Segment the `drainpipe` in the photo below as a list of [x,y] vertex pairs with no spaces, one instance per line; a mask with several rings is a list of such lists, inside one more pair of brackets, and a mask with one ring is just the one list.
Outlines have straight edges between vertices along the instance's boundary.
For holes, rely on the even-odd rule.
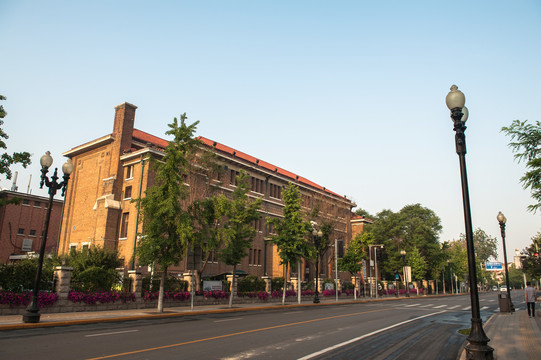
[[[135,270],[135,253],[137,242],[138,227],[139,221],[139,217],[140,207],[138,203],[137,208],[137,210],[135,227],[135,231],[133,245],[133,253],[131,263],[131,267],[130,265],[131,270]],[[139,196],[138,194],[139,199],[141,198],[143,181],[144,170],[144,166],[145,164],[143,159],[143,155],[142,154],[140,159],[141,165],[141,171],[139,189]]]

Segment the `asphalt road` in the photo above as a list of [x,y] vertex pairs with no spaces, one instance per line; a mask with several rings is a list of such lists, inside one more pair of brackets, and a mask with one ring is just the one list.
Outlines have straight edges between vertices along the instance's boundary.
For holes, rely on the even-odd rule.
[[[344,305],[275,310],[194,316],[179,318],[21,330],[0,332],[0,359],[161,359],[220,359],[224,360],[253,359],[451,359],[455,360],[466,337],[457,333],[459,329],[469,328],[471,316],[469,295],[449,297],[429,298],[418,298]],[[480,294],[481,315],[484,323],[495,312],[499,311],[497,293]]]

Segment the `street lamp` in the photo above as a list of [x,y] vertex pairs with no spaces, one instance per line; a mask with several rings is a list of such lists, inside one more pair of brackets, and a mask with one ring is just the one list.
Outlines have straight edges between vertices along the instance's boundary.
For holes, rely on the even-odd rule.
[[497,214],[497,219],[499,223],[500,227],[503,244],[504,261],[507,291],[509,306],[510,311],[514,313],[514,306],[512,303],[510,292],[509,281],[508,269],[507,260],[506,248],[505,237],[505,230],[506,218],[501,211]]
[[41,244],[34,284],[32,296],[32,302],[23,315],[23,323],[38,323],[40,320],[40,316],[38,302],[39,286],[41,277],[45,248],[54,196],[58,190],[62,190],[61,196],[64,196],[69,179],[74,167],[70,158],[62,165],[63,177],[63,181],[58,184],[57,167],[50,181],[46,175],[53,161],[48,150],[40,159],[40,163],[42,167],[41,174],[40,188],[43,188],[44,183],[49,189],[49,198],[42,241]]
[[410,297],[409,290],[407,277],[406,266],[406,252],[405,250],[401,250],[400,253],[402,258],[403,264],[403,276],[405,284],[406,296],[406,297]]
[[320,302],[319,297],[319,286],[318,282],[319,274],[319,261],[320,249],[319,249],[321,241],[323,235],[321,230],[317,231],[316,229],[313,229],[312,233],[317,255],[316,260],[316,267],[315,290],[315,294],[314,298],[313,303],[318,303]]
[[472,317],[471,320],[471,330],[468,338],[469,344],[465,346],[468,359],[493,359],[493,348],[487,345],[490,340],[484,332],[480,315],[479,298],[477,284],[477,279],[471,215],[465,156],[466,150],[465,132],[466,128],[465,123],[468,117],[468,111],[465,106],[465,97],[456,85],[452,85],[449,92],[446,97],[446,104],[451,112],[451,117],[454,124],[456,151],[459,158],[461,178],[464,217],[465,221],[466,238],[470,284],[470,296]]

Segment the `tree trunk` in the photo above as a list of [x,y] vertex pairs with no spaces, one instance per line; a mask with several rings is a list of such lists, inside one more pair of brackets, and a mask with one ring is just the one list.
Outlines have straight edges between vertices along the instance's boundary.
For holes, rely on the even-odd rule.
[[232,308],[234,292],[235,292],[236,276],[236,265],[234,265],[233,268],[233,275],[231,285],[231,289],[229,301],[229,308]]
[[164,267],[160,280],[159,294],[157,308],[157,312],[163,312],[164,289],[167,271],[167,267]]
[[297,289],[298,295],[297,293],[298,304],[301,304],[301,291],[302,293],[301,286],[301,262],[302,261],[298,260],[297,265]]
[[282,305],[285,305],[286,290],[287,284],[288,265],[290,263],[286,262],[285,265],[284,282],[283,288]]

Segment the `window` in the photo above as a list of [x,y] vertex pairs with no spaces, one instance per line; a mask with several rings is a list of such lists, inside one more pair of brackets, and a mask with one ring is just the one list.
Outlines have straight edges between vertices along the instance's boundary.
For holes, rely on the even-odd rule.
[[89,242],[86,242],[81,244],[82,246],[82,252],[88,251],[90,244]]
[[128,229],[129,213],[123,213],[122,216],[121,221],[120,238],[127,238]]
[[41,207],[41,203],[39,201],[35,201],[34,204],[35,207]]
[[281,188],[279,185],[271,184],[270,185],[269,192],[269,196],[274,198],[281,199]]
[[69,246],[69,250],[70,254],[75,253],[77,250],[77,245],[76,243],[74,244],[70,244]]
[[235,170],[230,170],[230,184],[236,186],[237,184],[237,177],[239,174],[239,172]]
[[36,236],[36,230],[30,230],[29,236]]
[[30,202],[30,200],[28,199],[24,199],[22,204],[25,205],[29,206]]
[[343,240],[337,240],[337,245],[338,259],[342,259],[344,255],[344,245]]
[[127,186],[125,189],[124,199],[131,199],[132,195],[132,186]]
[[134,165],[130,165],[126,167],[126,179],[130,179],[133,178],[134,170]]
[[260,266],[261,264],[261,250],[259,249],[249,249],[249,265],[256,266]]
[[259,179],[252,177],[251,189],[254,193],[255,192],[263,194],[264,192],[264,180]]
[[19,227],[18,232],[17,234],[20,235],[24,235],[25,231],[24,228],[20,228]]

